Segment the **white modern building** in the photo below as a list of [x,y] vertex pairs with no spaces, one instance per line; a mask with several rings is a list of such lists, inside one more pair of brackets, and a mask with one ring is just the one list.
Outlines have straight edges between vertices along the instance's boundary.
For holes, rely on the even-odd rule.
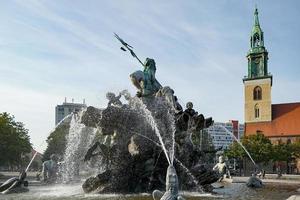
[[223,150],[228,148],[230,144],[234,141],[233,134],[238,140],[243,136],[244,132],[244,124],[239,124],[238,121],[234,120],[232,120],[230,121],[225,123],[221,122],[216,122],[211,126],[207,129],[209,134],[210,135],[215,148],[216,149],[222,147]]
[[72,102],[67,102],[66,98],[65,97],[65,102],[61,105],[57,105],[55,109],[55,123],[56,125],[63,119],[68,115],[72,113],[73,112],[77,112],[81,110],[82,109],[87,107],[85,103],[85,100],[83,100],[83,103],[74,103],[74,101],[72,98]]

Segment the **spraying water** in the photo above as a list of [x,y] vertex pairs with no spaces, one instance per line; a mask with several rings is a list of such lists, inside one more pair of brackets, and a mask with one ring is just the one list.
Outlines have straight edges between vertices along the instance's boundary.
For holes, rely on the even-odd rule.
[[[65,116],[55,127],[50,133],[55,131],[55,129],[63,123],[65,122],[65,120],[69,118],[72,114],[68,114],[70,115]],[[36,150],[35,152],[26,168],[25,171],[26,173],[29,169],[29,168],[34,160],[38,153]],[[39,147],[46,141],[44,141],[37,146]]]
[[175,114],[174,109],[174,108],[169,102],[169,107],[172,109],[168,109],[167,116],[168,122],[169,120],[168,124],[170,125],[171,133],[171,147],[169,153],[171,164],[173,165],[174,158],[175,154],[175,135],[176,129],[175,125],[174,112]]
[[[193,182],[197,187],[198,185],[198,189],[200,190],[200,192],[204,193],[204,189],[203,188],[199,183],[196,178],[184,164],[179,160],[175,157],[172,158],[174,159],[173,161],[175,160],[179,165],[185,172],[188,176],[190,176]],[[135,133],[136,134],[152,142],[159,147],[163,147],[160,144],[153,140],[148,137],[141,134]],[[158,158],[160,155],[159,153],[159,155]],[[155,165],[156,166],[157,162]]]
[[166,148],[159,130],[154,118],[152,115],[152,113],[148,110],[146,106],[142,101],[142,100],[136,97],[135,96],[132,100],[132,106],[136,109],[140,110],[145,117],[146,120],[150,125],[154,131],[158,138],[161,144],[161,146],[165,154],[169,164],[171,164],[172,163],[168,154],[168,152]]
[[25,171],[26,172],[27,172],[29,168],[32,163],[38,152],[36,151],[29,163]]
[[204,189],[203,188],[199,183],[196,178],[190,171],[181,161],[176,158],[174,158],[175,160],[181,167],[186,173],[189,177],[190,176],[194,184],[199,187],[200,191],[200,192],[204,193]]
[[83,162],[84,153],[85,153],[92,142],[96,134],[97,129],[89,127],[84,127],[86,126],[80,123],[81,119],[82,116],[85,110],[81,110],[78,114],[73,114],[72,117],[69,130],[69,133],[66,138],[67,139],[66,148],[64,156],[64,162],[62,168],[62,177],[64,182],[68,182],[72,180],[79,175],[79,170],[80,166]]
[[236,138],[234,134],[225,127],[221,125],[215,125],[222,128],[223,129],[234,138],[234,139],[244,150],[252,162],[253,162],[254,166],[256,166],[256,163],[255,162],[248,151],[240,141]]

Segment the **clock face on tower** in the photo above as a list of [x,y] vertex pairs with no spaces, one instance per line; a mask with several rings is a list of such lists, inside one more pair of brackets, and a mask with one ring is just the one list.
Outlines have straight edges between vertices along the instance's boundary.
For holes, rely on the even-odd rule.
[[262,61],[261,63],[262,59],[261,57],[254,57],[253,59],[252,57],[251,68],[251,77],[259,77],[264,76],[264,67]]

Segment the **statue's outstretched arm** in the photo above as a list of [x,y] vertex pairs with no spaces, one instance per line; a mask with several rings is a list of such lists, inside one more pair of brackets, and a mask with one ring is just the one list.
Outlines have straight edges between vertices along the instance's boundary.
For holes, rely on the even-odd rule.
[[213,168],[214,171],[218,170],[219,166],[218,167],[218,162]]

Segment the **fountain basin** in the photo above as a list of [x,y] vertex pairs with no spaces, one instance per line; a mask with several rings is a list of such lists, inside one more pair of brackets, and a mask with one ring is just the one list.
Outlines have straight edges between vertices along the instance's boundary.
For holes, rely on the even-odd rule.
[[[249,188],[243,183],[235,183],[229,184],[225,183],[224,188],[216,189],[214,190],[214,194],[207,193],[201,194],[197,192],[182,192],[182,194],[186,200],[204,200],[225,199],[246,200],[250,199],[261,200],[269,199],[276,200],[281,200],[286,199],[293,195],[297,194],[298,184],[288,183],[270,183],[266,182],[264,188],[258,189],[253,189]],[[97,200],[152,200],[151,194],[144,193],[138,194],[85,194],[81,187],[81,182],[76,184],[68,185],[65,184],[48,186],[29,186],[30,191],[22,194],[18,194],[0,195],[0,199],[4,199],[17,200],[21,199],[24,200],[33,200],[37,199],[50,200],[82,200],[80,199]]]

